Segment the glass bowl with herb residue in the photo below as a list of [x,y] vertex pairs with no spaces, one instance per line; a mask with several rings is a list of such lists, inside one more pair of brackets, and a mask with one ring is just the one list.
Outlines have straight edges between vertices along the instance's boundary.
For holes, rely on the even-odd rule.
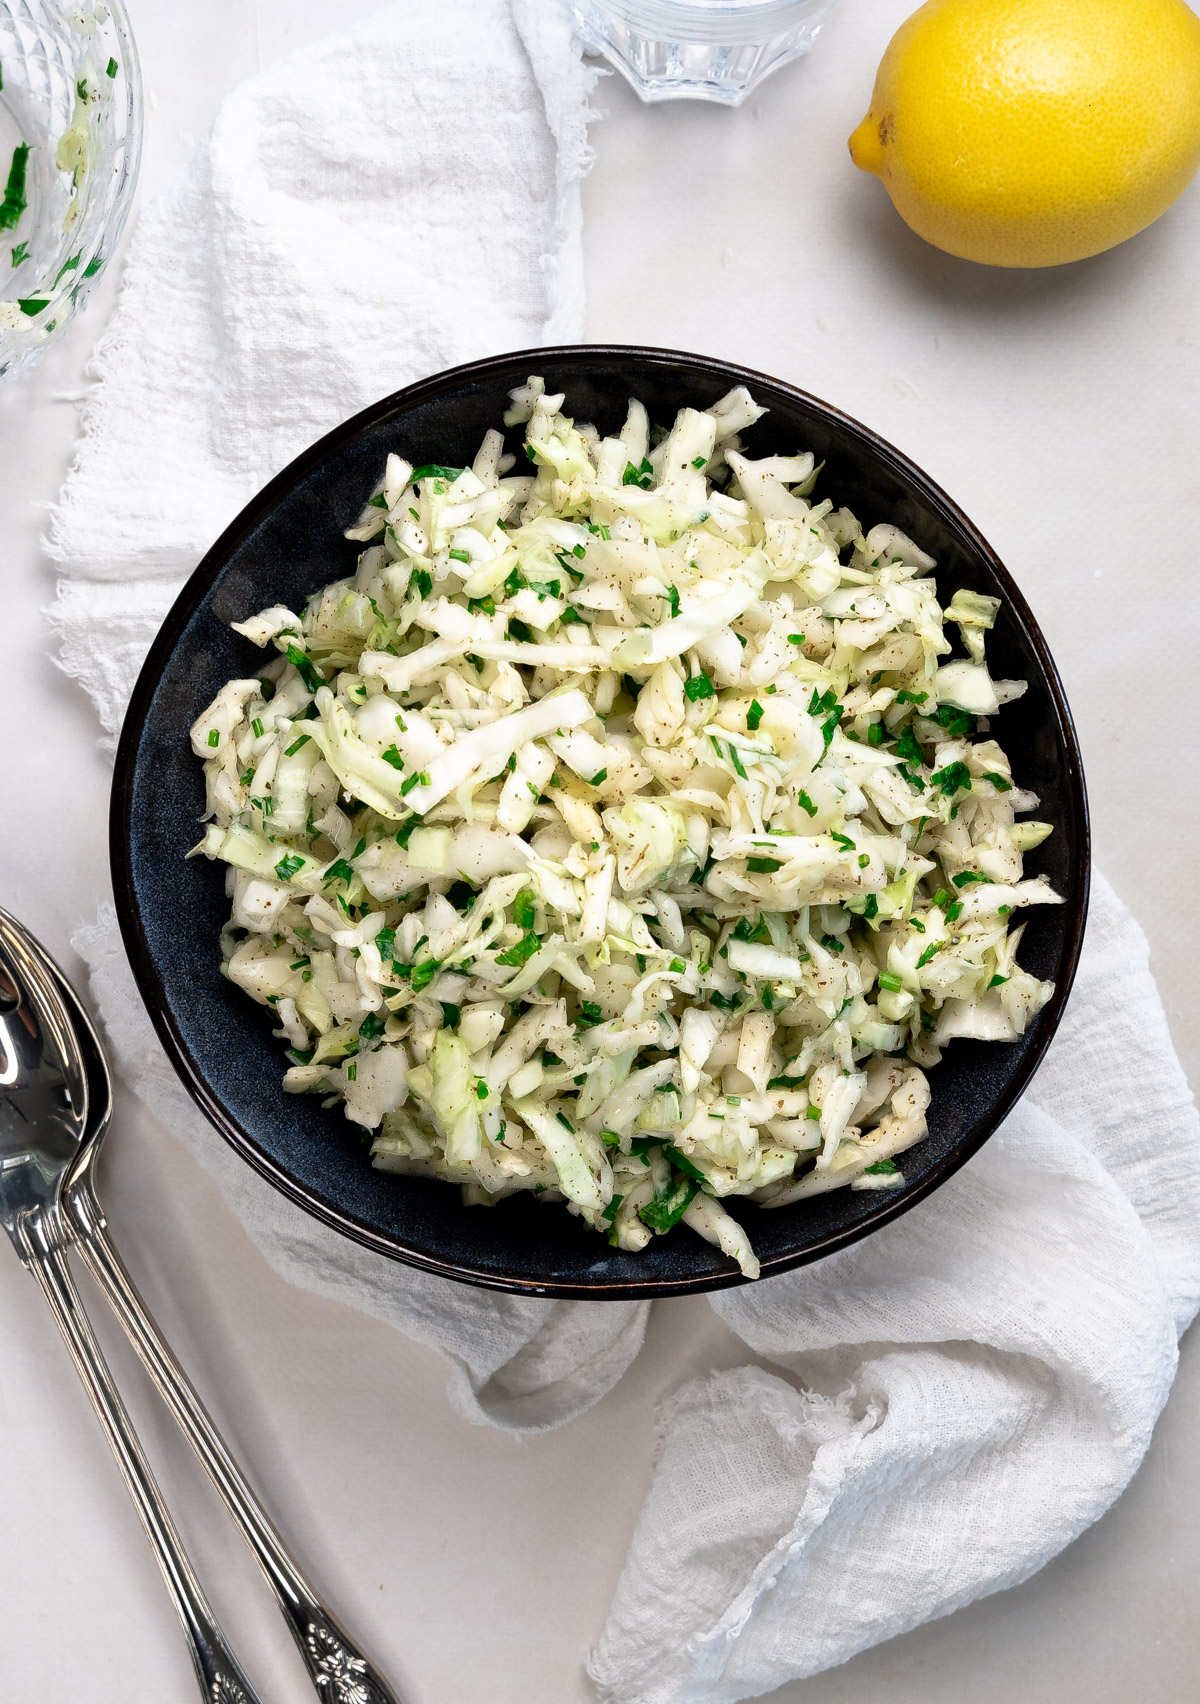
[[0,297],[0,379],[10,379],[28,366],[81,308],[116,245],[133,197],[140,154],[143,108],[139,62],[122,0],[92,5],[67,5],[54,0],[0,0]]

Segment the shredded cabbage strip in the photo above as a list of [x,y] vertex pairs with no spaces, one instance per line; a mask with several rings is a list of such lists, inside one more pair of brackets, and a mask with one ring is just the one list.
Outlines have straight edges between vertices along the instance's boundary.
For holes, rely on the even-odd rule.
[[276,605],[234,627],[276,657],[256,675],[227,683],[190,732],[207,782],[206,833],[194,852],[226,862],[232,913],[223,937],[224,974],[275,1015],[289,1060],[284,1089],[324,1096],[364,1129],[375,1167],[459,1183],[469,1204],[489,1204],[522,1190],[563,1204],[616,1247],[634,1252],[682,1222],[757,1277],[751,1238],[721,1202],[738,1195],[770,1208],[841,1187],[887,1191],[905,1183],[895,1159],[927,1134],[928,1070],[955,1037],[1014,1041],[1053,990],[1017,965],[1019,908],[1060,901],[1044,877],[1026,877],[1023,857],[1051,833],[991,732],[991,720],[1026,684],[992,678],[985,653],[1000,601],[962,587],[941,607],[930,556],[890,523],[870,527],[815,493],[811,455],[748,457],[741,436],[764,412],[740,386],[706,411],[683,408],[669,431],[654,430],[636,399],[618,436],[600,437],[533,376],[514,393],[504,426],[523,426],[528,473],[489,430],[471,468],[417,467],[393,453],[349,537],[363,546],[355,574],[317,591],[300,614]]

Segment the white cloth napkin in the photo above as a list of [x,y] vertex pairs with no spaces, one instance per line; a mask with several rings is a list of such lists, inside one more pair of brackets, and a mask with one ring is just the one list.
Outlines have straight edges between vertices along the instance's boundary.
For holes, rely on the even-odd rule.
[[[894,1226],[816,1267],[716,1297],[716,1309],[774,1371],[755,1365],[694,1380],[669,1403],[657,1473],[591,1672],[613,1704],[696,1704],[754,1696],[1030,1574],[1110,1505],[1135,1470],[1174,1374],[1177,1338],[1200,1300],[1200,1128],[1168,1037],[1140,930],[1099,878],[1081,975],[1061,1033],[1028,1098],[966,1170]],[[112,735],[143,652],[182,578],[253,490],[324,429],[410,378],[475,354],[582,334],[578,180],[586,166],[587,79],[554,0],[459,0],[453,61],[445,56],[445,0],[410,0],[256,79],[231,96],[181,186],[143,214],[130,247],[122,296],[101,353],[79,453],[51,523],[51,550],[64,571],[54,612],[67,669],[82,679]],[[110,910],[77,937],[120,1069],[164,1123],[193,1149],[272,1263],[293,1282],[371,1312],[448,1355],[458,1400],[473,1417],[520,1431],[562,1424],[612,1388],[641,1346],[645,1305],[526,1302],[445,1284],[358,1249],[293,1207],[233,1155],[196,1111],[166,1062],[135,993]]]

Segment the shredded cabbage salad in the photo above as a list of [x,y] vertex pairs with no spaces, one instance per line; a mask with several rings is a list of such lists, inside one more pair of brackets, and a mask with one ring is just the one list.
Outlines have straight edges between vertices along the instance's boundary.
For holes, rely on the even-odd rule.
[[1053,990],[1017,965],[1019,909],[1060,899],[1022,860],[1052,829],[1024,817],[1039,801],[1019,786],[989,723],[1026,683],[993,679],[984,653],[999,601],[962,588],[940,605],[929,556],[890,523],[870,527],[815,493],[812,454],[746,456],[739,436],[764,413],[743,387],[657,431],[635,399],[619,437],[573,422],[536,376],[513,394],[505,426],[525,425],[526,472],[489,430],[471,467],[415,466],[394,453],[349,538],[363,545],[355,575],[325,586],[299,614],[277,605],[233,627],[277,656],[259,675],[228,682],[191,730],[207,779],[208,830],[194,851],[225,862],[233,912],[223,938],[225,975],[275,1014],[290,1061],[283,1088],[326,1096],[364,1129],[376,1167],[457,1182],[474,1205],[526,1190],[562,1203],[617,1248],[638,1251],[681,1221],[756,1277],[759,1268],[747,1232],[721,1203],[734,1195],[774,1208],[837,1188],[891,1191],[905,1182],[896,1158],[926,1134],[927,1069],[955,1037],[1013,1041]]

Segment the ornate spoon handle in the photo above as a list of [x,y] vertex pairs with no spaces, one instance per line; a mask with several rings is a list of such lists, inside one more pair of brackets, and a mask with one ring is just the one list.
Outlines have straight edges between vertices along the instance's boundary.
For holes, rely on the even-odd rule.
[[327,1704],[400,1704],[398,1698],[349,1638],[304,1577],[233,1459],[200,1399],[149,1312],[112,1241],[87,1174],[65,1192],[64,1206],[79,1234],[79,1251],[112,1307],[153,1380],[199,1458],[267,1578],[320,1698]]
[[19,1228],[25,1263],[40,1285],[106,1433],[153,1548],[186,1635],[206,1704],[259,1704],[258,1698],[233,1656],[196,1577],[83,1308],[66,1260],[62,1229],[55,1208],[34,1211]]

